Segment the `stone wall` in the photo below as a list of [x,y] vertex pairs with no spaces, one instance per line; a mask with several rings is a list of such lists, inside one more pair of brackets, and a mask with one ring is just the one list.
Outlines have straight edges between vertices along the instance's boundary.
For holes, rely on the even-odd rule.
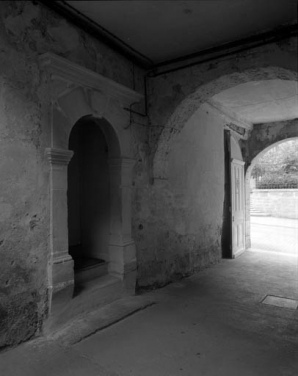
[[253,189],[250,196],[251,200],[251,207],[260,212],[269,216],[284,218],[298,219],[298,189],[268,189],[261,190],[257,189]]
[[[43,321],[48,312],[48,264],[50,256],[50,199],[49,164],[45,157],[45,149],[50,146],[51,137],[50,98],[50,90],[47,76],[43,74],[38,62],[38,56],[46,52],[52,52],[137,91],[143,93],[143,72],[129,61],[83,31],[76,28],[57,15],[41,5],[37,5],[30,1],[0,1],[0,174],[0,252],[1,256],[0,271],[0,348],[18,343],[29,338],[41,330]],[[144,149],[143,145],[146,141],[146,128],[144,124],[136,126],[132,123],[129,130],[134,136],[135,141],[131,146],[135,159],[139,159],[139,151]]]

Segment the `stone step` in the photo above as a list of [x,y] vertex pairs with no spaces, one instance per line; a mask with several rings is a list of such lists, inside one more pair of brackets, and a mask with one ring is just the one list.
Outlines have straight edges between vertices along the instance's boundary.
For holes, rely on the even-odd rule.
[[108,274],[108,262],[103,261],[99,262],[94,261],[94,262],[87,263],[81,267],[79,268],[75,268],[74,272],[75,285],[81,285],[87,282],[97,278],[102,277]]
[[74,319],[75,317],[86,314],[91,311],[99,308],[119,299],[123,296],[123,281],[111,275],[108,275],[90,280],[75,286],[74,295],[73,299],[67,303],[54,315],[48,318],[44,330],[46,335],[57,330],[68,322]]
[[72,345],[79,342],[85,338],[126,318],[137,312],[153,305],[157,302],[156,297],[149,293],[148,295],[124,297],[101,308],[89,312],[76,318],[62,327],[57,331],[48,336],[48,339],[59,340],[59,343],[65,345]]

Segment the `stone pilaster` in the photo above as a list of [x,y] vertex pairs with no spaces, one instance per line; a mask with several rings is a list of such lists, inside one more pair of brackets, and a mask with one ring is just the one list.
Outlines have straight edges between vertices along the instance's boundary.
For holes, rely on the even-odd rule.
[[111,159],[109,162],[110,175],[111,193],[112,202],[111,203],[111,231],[109,249],[110,260],[109,261],[109,272],[114,275],[119,277],[124,280],[126,288],[129,292],[134,292],[136,277],[136,251],[135,244],[132,238],[131,229],[131,211],[132,189],[132,174],[135,161],[127,158]]
[[68,237],[67,208],[67,166],[72,157],[73,152],[69,150],[47,148],[45,153],[50,164],[50,205],[51,209],[50,224],[50,243],[51,255],[49,269],[49,292],[51,296],[50,302],[55,295],[65,289],[69,292],[66,294],[72,296],[74,282],[73,261],[68,252]]

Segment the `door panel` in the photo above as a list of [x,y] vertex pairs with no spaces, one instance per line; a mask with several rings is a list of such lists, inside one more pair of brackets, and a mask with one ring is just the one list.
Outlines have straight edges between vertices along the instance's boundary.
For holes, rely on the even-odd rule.
[[231,159],[231,200],[232,222],[232,257],[234,258],[240,254],[245,250],[245,195],[244,172],[244,162],[236,159]]

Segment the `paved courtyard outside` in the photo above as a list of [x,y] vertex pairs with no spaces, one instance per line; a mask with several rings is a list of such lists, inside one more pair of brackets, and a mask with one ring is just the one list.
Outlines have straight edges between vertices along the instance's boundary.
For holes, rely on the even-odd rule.
[[260,216],[251,216],[251,248],[256,249],[293,255],[298,255],[298,219],[292,219]]

